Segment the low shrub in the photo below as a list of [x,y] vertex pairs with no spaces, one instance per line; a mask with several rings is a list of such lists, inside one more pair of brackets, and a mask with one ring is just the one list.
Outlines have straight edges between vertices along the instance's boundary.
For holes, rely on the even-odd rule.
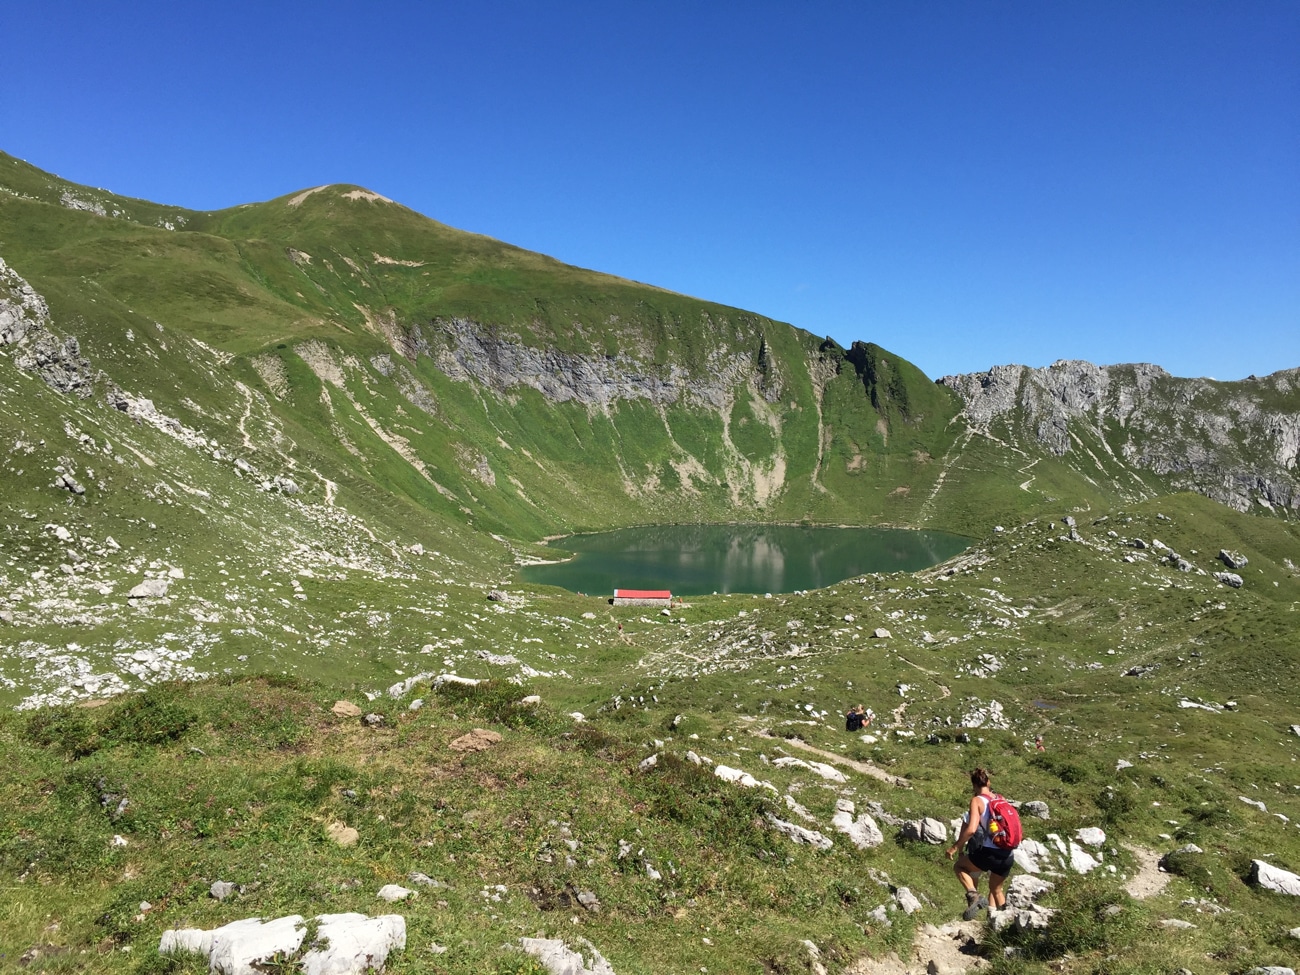
[[1060,879],[1047,899],[1047,905],[1057,910],[1045,931],[1008,932],[1007,942],[1015,945],[1025,958],[1046,960],[1092,953],[1122,953],[1135,944],[1148,925],[1147,911],[1120,889],[1094,878],[1068,876]]
[[176,700],[177,690],[164,686],[155,686],[117,706],[108,716],[100,731],[104,739],[116,743],[127,743],[147,745],[157,745],[180,739],[195,721],[195,715]]
[[93,753],[104,744],[88,712],[80,708],[65,706],[42,709],[34,712],[27,718],[23,733],[30,742],[46,748],[55,748],[74,758],[81,758]]

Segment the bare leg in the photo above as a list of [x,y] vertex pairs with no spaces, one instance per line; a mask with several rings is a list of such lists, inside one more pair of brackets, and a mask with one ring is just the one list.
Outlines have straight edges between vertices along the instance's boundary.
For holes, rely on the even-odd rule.
[[1005,908],[1006,904],[1006,896],[1003,886],[1007,878],[994,873],[989,873],[989,900],[992,905],[1000,910]]
[[978,884],[982,871],[974,865],[967,855],[963,853],[954,864],[954,872],[966,892],[977,892]]
[[963,854],[956,862],[954,866],[954,872],[964,889],[967,905],[961,919],[968,921],[973,919],[988,904],[987,900],[978,894],[978,883],[982,871],[970,859],[967,855]]

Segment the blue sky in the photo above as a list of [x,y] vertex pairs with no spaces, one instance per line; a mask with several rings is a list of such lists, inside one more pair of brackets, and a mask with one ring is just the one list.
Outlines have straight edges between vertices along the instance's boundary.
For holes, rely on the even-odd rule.
[[1011,362],[1042,366],[1058,358],[1157,362],[1176,374],[1234,379],[1300,365],[1300,7],[1296,2],[804,2],[515,3],[3,2],[5,66],[0,92],[0,148],[69,179],[197,210],[233,206],[332,181],[363,184],[438,220],[582,265],[759,312],[841,341],[872,340],[913,361],[933,377]]

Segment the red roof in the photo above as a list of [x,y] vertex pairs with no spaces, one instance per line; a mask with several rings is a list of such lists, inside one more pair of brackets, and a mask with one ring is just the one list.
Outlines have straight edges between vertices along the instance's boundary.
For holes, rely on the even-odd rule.
[[672,596],[671,592],[667,590],[641,590],[615,589],[614,594],[614,598],[647,599],[662,599],[671,600]]

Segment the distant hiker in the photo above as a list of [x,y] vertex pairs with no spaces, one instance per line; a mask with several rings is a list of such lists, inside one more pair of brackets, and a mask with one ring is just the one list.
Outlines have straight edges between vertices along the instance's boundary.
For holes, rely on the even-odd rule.
[[1045,752],[1045,747],[1042,735],[1037,735],[1035,739],[1035,747],[1037,752]]
[[[955,843],[945,851],[950,860],[965,843],[965,849],[954,865],[954,871],[964,890],[967,902],[962,920],[973,920],[991,901],[994,908],[1001,910],[1007,905],[1003,886],[1013,867],[1013,852],[1021,837],[1019,818],[1011,804],[990,790],[989,773],[981,767],[969,773],[973,792],[968,811],[963,818],[963,827]],[[989,898],[984,898],[977,892],[980,875],[987,872],[989,876]]]
[[856,732],[869,726],[874,716],[873,712],[859,704],[848,711],[845,716],[846,720],[845,725],[846,731]]

